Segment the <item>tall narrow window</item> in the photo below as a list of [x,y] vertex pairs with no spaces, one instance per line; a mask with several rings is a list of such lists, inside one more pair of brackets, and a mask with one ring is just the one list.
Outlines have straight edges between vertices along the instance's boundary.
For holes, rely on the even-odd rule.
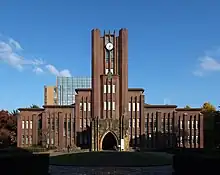
[[26,120],[26,129],[28,129],[28,124],[29,124],[28,120]]
[[190,129],[190,121],[188,121],[188,129]]
[[115,102],[112,102],[112,110],[115,110]]
[[82,119],[80,119],[79,123],[80,121],[80,128],[82,128]]
[[139,120],[139,119],[137,119],[137,128],[139,128],[139,123],[140,125]]
[[53,146],[54,142],[54,139],[52,137],[51,139],[51,143]]
[[32,136],[29,136],[29,144],[32,144]]
[[68,121],[68,131],[71,131],[71,122],[69,118]]
[[139,113],[139,103],[137,103],[137,110]]
[[86,119],[83,119],[83,127],[86,128]]
[[106,62],[108,63],[110,57],[110,53],[107,49],[105,53]]
[[59,125],[59,119],[57,117],[56,122],[56,131],[58,131]]
[[29,140],[28,136],[26,136],[26,144],[28,144],[28,140]]
[[112,93],[115,93],[115,85],[112,85]]
[[111,93],[111,85],[108,85],[108,93]]
[[83,108],[85,112],[87,108],[87,102],[86,104],[85,102]]
[[82,103],[80,103],[80,111],[82,111],[82,107],[83,109]]
[[113,75],[114,73],[114,69],[112,68],[111,67],[110,71]]
[[131,103],[129,101],[128,107],[128,111],[131,111]]
[[111,110],[111,102],[108,102],[108,110]]
[[183,129],[183,123],[184,122],[180,121],[180,129]]
[[135,119],[133,119],[132,122],[132,127],[135,128]]
[[106,110],[106,106],[107,106],[105,101],[104,104],[104,110]]
[[107,86],[105,84],[104,87],[103,93],[107,93],[106,88],[107,90]]
[[194,121],[192,121],[192,129],[194,129]]
[[196,137],[196,144],[199,144],[199,139],[197,134]]
[[32,129],[32,121],[30,121],[30,129]]
[[22,129],[24,129],[25,121],[23,119],[22,124]]
[[196,129],[198,129],[198,121],[196,121]]
[[105,69],[105,74],[107,75],[109,71],[109,69]]
[[25,142],[25,137],[26,136],[22,135],[22,144],[26,143]]
[[88,103],[88,111],[91,111],[91,103]]
[[135,111],[135,107],[136,105],[137,104],[133,103],[133,108],[132,106],[133,111]]

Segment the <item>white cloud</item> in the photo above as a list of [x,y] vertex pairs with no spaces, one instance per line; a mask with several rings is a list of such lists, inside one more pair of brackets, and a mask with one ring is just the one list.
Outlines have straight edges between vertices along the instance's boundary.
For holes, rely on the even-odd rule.
[[[0,62],[3,62],[15,68],[20,71],[24,70],[24,68],[30,68],[37,74],[43,73],[45,68],[45,62],[41,59],[27,59],[24,55],[24,50],[20,44],[20,43],[11,38],[7,39],[6,41],[2,39],[1,38],[2,35],[0,35]],[[59,76],[64,76],[68,77],[72,75],[71,74],[70,71],[66,69],[59,71],[58,71],[56,67],[50,64],[49,63],[46,67],[47,70],[54,75]]]
[[44,72],[42,68],[37,67],[33,69],[33,72],[37,73],[35,74],[40,74]]
[[199,62],[197,66],[197,69],[192,73],[196,76],[201,76],[199,77],[206,75],[208,73],[215,72],[219,71],[220,73],[220,60],[218,60],[218,57],[220,52],[220,48],[217,48],[216,50],[204,52],[207,54],[204,56],[199,58],[198,61]]
[[71,75],[70,71],[66,69],[59,71],[52,65],[50,64],[48,65],[46,65],[46,67],[50,73],[51,73],[57,76],[70,77],[71,77]]
[[21,47],[20,43],[11,38],[9,40],[9,44],[17,50],[23,50],[23,48]]

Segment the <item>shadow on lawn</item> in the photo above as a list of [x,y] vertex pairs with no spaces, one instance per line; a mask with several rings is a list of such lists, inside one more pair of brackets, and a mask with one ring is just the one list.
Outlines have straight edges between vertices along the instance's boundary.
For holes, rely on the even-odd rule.
[[140,152],[88,152],[84,153],[78,153],[63,155],[56,156],[50,157],[50,164],[52,165],[56,165],[77,166],[100,166],[125,167],[129,166],[130,167],[138,167],[166,165],[171,165],[172,163],[172,156],[168,154],[164,153],[156,153],[150,152],[146,153]]

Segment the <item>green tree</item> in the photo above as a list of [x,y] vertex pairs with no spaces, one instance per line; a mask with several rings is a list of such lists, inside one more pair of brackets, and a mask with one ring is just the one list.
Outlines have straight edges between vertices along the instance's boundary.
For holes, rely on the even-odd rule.
[[205,112],[212,112],[216,111],[216,109],[214,105],[213,105],[209,102],[205,102],[202,107],[202,111]]
[[188,105],[187,105],[183,108],[188,109],[192,108]]
[[20,113],[19,112],[16,108],[16,110],[12,110],[10,113],[11,115],[16,116]]
[[28,108],[41,108],[37,105],[33,104]]

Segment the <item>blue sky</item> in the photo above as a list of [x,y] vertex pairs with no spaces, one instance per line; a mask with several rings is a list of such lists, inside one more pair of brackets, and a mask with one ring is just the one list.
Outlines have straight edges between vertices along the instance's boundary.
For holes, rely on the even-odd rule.
[[119,0],[104,1],[100,0],[87,1],[79,0],[46,0],[9,0],[1,2],[0,7],[0,77],[1,81],[0,92],[0,108],[11,110],[18,107],[24,107],[34,104],[43,105],[43,85],[55,85],[56,75],[89,76],[91,71],[90,67],[91,57],[91,29],[98,28],[112,31],[127,27],[129,31],[129,87],[145,87],[146,95],[146,101],[151,104],[163,104],[164,100],[171,104],[176,104],[181,107],[188,105],[195,107],[201,106],[207,100],[217,106],[219,102],[220,92],[219,94],[220,84],[218,80],[220,75],[220,25],[219,21],[220,13],[219,8],[220,0],[186,0],[182,1],[170,0],[141,0],[137,1]]

